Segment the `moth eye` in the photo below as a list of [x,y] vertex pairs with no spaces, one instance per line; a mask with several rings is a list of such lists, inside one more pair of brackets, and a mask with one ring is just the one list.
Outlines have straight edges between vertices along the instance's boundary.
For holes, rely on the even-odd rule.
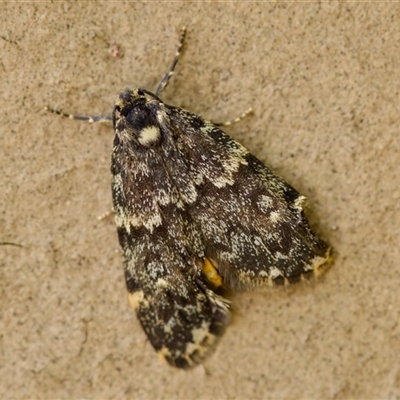
[[132,105],[130,104],[126,105],[121,109],[119,106],[117,109],[119,108],[119,110],[118,110],[122,116],[128,116],[128,115],[132,108]]

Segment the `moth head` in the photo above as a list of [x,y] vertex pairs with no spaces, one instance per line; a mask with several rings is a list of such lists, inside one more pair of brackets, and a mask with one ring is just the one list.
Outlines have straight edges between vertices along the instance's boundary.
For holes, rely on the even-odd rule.
[[140,146],[147,148],[152,148],[160,144],[162,138],[159,123],[157,119],[157,112],[160,108],[161,102],[155,95],[142,89],[127,89],[119,95],[119,98],[114,107],[113,114],[113,123],[116,136],[116,140],[124,142],[133,142]]

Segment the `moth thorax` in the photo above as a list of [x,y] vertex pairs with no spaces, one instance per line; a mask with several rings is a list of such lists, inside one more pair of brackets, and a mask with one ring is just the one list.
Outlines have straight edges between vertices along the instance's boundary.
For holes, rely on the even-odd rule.
[[160,141],[161,137],[161,133],[159,127],[155,125],[150,125],[141,129],[138,136],[138,140],[140,144],[146,147],[148,147],[152,146]]

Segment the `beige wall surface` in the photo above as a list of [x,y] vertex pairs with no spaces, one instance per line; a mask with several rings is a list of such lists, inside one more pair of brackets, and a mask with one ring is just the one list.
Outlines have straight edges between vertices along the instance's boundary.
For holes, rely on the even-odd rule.
[[[205,3],[155,2],[143,4],[128,2],[40,2],[34,3],[0,3],[0,171],[0,397],[4,399],[291,399],[400,399],[400,289],[400,5],[393,3],[315,3],[209,2]],[[99,222],[96,217],[111,208],[110,159],[113,137],[112,126],[63,119],[42,109],[47,105],[70,112],[92,115],[109,114],[120,91],[127,87],[143,87],[153,91],[170,65],[181,26],[186,25],[189,31],[180,63],[162,99],[213,120],[228,120],[252,105],[255,114],[226,131],[308,198],[312,225],[335,248],[336,260],[329,272],[319,281],[268,290],[233,294],[234,318],[213,356],[199,367],[185,373],[160,363],[128,304],[118,241],[112,217]]]

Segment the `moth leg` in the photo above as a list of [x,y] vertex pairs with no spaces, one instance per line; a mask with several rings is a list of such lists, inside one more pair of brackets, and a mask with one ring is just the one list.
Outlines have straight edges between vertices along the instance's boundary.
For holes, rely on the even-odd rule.
[[249,108],[239,116],[236,118],[232,120],[227,121],[222,123],[220,122],[215,122],[211,121],[213,125],[220,127],[223,126],[225,127],[230,126],[237,123],[241,121],[254,111],[253,110],[251,107]]
[[98,221],[101,221],[115,214],[115,210],[116,209],[112,208],[110,210],[97,217]]
[[21,248],[25,246],[22,246],[21,244],[10,242],[0,242],[0,245],[6,245],[20,247],[21,247]]
[[108,122],[112,121],[112,117],[111,115],[101,116],[84,116],[65,113],[59,110],[53,109],[49,107],[44,107],[45,110],[62,116],[66,118],[77,120],[86,121],[90,123],[95,123],[100,122],[98,123],[104,122]]
[[158,86],[156,90],[155,95],[158,96],[165,89],[168,84],[170,79],[172,76],[174,72],[174,70],[179,59],[186,32],[186,27],[182,27],[179,41],[177,51],[171,66],[168,72],[161,81]]

